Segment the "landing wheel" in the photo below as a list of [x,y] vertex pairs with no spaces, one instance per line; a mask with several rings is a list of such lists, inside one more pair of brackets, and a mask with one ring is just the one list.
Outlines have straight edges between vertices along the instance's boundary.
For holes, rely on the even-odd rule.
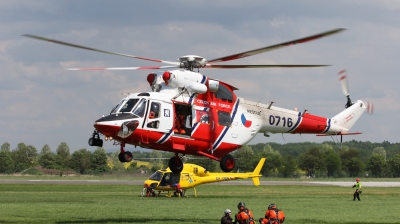
[[124,158],[124,154],[123,153],[119,153],[118,158],[120,162],[125,162]]
[[131,152],[130,151],[126,151],[123,153],[119,153],[118,158],[120,162],[128,162],[132,161],[133,157]]
[[225,171],[223,172],[228,172],[232,171],[235,167],[235,160],[233,156],[229,154],[228,154],[224,156],[223,156],[220,162],[220,166],[221,170]]
[[125,162],[131,162],[133,158],[132,153],[130,151],[126,151],[124,154],[124,158]]
[[183,169],[183,164],[180,158],[176,156],[175,156],[170,159],[168,164],[170,169],[173,173],[177,174],[181,173],[181,172]]

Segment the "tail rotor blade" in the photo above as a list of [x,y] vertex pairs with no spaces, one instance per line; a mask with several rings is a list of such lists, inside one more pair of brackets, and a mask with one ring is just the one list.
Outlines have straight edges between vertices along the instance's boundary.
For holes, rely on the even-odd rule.
[[367,110],[366,108],[367,113],[370,113],[368,114],[373,115],[374,108],[374,104],[371,102],[367,102]]
[[342,89],[343,92],[345,96],[349,96],[350,95],[349,92],[348,82],[347,78],[347,74],[346,70],[341,70],[338,74],[339,78],[339,82],[340,82]]

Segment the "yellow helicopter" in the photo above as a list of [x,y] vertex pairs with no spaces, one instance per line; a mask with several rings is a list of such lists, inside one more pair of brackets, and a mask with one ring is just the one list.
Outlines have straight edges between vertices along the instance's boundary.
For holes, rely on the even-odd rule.
[[[195,197],[197,197],[197,193],[195,187],[201,184],[203,184],[241,179],[251,178],[255,186],[259,186],[260,182],[259,177],[261,176],[260,173],[266,159],[267,158],[261,158],[261,159],[256,167],[253,172],[241,173],[213,173],[208,171],[204,168],[198,165],[194,164],[185,163],[182,172],[179,174],[173,173],[169,168],[165,169],[158,170],[147,179],[144,183],[144,187],[142,191],[142,196],[159,196],[163,192],[167,191],[167,197],[171,197],[173,194],[180,197],[185,195],[187,189],[193,188]],[[154,193],[157,189],[158,194]]]

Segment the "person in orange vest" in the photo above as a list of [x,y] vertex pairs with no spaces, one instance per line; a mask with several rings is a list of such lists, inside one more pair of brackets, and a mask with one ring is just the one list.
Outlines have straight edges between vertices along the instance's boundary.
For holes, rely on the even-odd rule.
[[246,209],[245,203],[241,202],[237,206],[239,210],[235,217],[236,219],[234,223],[245,224],[256,224],[254,220],[254,218],[251,210],[247,208]]
[[177,133],[182,134],[186,134],[186,132],[184,128],[185,127],[184,124],[184,116],[182,114],[178,113],[177,112],[175,119],[175,123],[174,132]]
[[283,211],[279,210],[278,209],[275,204],[270,204],[268,207],[268,209],[265,214],[265,218],[262,218],[259,220],[260,224],[280,224],[284,222],[285,218]]

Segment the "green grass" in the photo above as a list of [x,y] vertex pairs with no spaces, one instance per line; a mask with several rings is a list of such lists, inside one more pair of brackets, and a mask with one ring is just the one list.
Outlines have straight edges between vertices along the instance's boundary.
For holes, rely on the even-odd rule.
[[3,184],[0,187],[0,223],[141,223],[218,223],[224,210],[228,207],[235,212],[237,204],[241,201],[246,203],[257,219],[263,216],[268,205],[274,203],[285,212],[287,218],[285,223],[400,223],[399,217],[400,205],[399,201],[400,193],[399,188],[364,188],[361,197],[362,202],[352,201],[353,188],[349,187],[315,186],[241,186],[205,185],[197,187],[198,198],[193,198],[193,190],[188,190],[188,198],[170,198],[164,197],[152,198],[140,197],[142,186],[122,185],[54,185],[32,184],[25,185]]

